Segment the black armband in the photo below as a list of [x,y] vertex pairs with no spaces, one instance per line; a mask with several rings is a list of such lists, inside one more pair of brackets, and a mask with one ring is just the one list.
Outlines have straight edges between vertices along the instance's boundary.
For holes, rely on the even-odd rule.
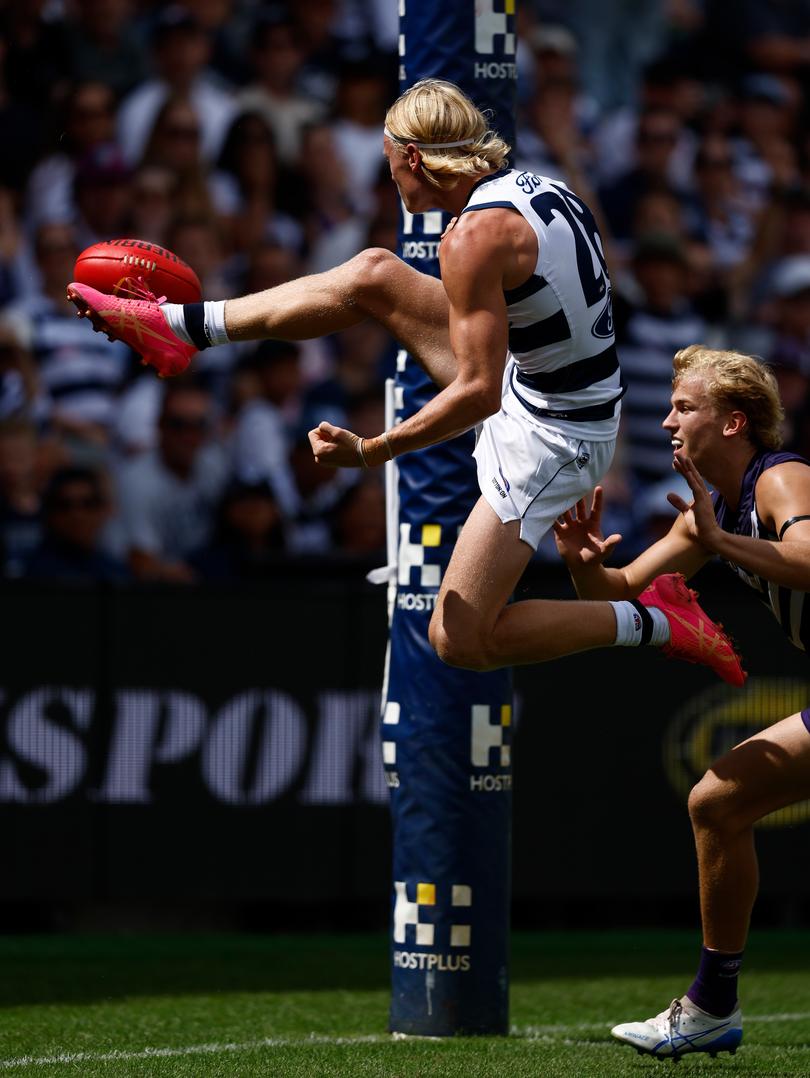
[[803,520],[810,520],[810,515],[797,515],[786,520],[783,524],[779,532],[778,539],[781,540],[786,530],[796,523]]

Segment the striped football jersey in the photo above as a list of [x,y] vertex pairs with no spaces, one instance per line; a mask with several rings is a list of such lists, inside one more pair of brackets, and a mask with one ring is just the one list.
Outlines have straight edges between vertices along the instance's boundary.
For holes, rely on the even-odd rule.
[[592,214],[584,202],[560,181],[508,168],[477,182],[462,213],[509,207],[522,215],[533,229],[538,240],[538,256],[534,273],[521,286],[505,292],[509,329],[509,350],[515,361],[511,389],[533,414],[573,435],[598,440],[614,438],[618,426],[619,400],[623,391],[615,344],[610,285],[601,237]]
[[[796,454],[785,452],[771,452],[763,451],[754,456],[748,466],[742,481],[740,502],[736,510],[731,510],[720,494],[714,494],[715,513],[719,526],[728,533],[772,541],[780,541],[782,537],[769,530],[758,516],[755,496],[757,480],[765,470],[779,464],[795,461],[810,466],[810,462]],[[754,589],[769,607],[791,642],[801,650],[810,650],[810,608],[806,592],[779,585],[752,573],[731,562],[725,563],[748,585]]]

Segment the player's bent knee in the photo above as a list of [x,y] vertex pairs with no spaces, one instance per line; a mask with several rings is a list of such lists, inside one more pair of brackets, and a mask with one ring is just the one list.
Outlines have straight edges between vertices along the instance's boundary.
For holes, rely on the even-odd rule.
[[732,827],[737,806],[733,786],[720,780],[712,772],[707,772],[703,777],[691,790],[688,799],[688,812],[694,828],[706,830],[725,830]]
[[361,303],[365,300],[370,300],[383,294],[391,285],[391,270],[400,261],[391,251],[381,248],[370,248],[359,253],[348,264],[353,270],[353,282],[357,300]]

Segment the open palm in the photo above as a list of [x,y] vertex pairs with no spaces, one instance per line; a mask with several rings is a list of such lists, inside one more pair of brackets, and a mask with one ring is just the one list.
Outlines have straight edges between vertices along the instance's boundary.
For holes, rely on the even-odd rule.
[[575,506],[568,510],[554,523],[553,528],[558,552],[568,566],[574,568],[581,565],[598,564],[604,561],[621,539],[621,535],[615,533],[606,538],[602,535],[601,522],[603,491],[598,485],[594,491],[590,510],[588,510],[585,499],[580,499]]

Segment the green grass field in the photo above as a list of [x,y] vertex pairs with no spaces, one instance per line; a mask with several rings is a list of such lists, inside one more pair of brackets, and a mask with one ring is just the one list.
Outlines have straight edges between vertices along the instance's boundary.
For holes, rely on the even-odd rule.
[[[393,1041],[387,1033],[388,981],[387,942],[383,936],[154,936],[0,937],[0,1075],[48,1078],[52,1075],[208,1078],[242,1076],[426,1078],[638,1076],[660,1073],[674,1064],[643,1057],[609,1039],[609,1026],[619,1020],[649,1017],[687,987],[699,942],[693,933],[515,934],[512,947],[511,1037]],[[689,1074],[810,1076],[810,934],[757,933],[747,953],[744,981],[745,1040],[736,1057],[687,1057],[677,1065],[679,1078]]]

